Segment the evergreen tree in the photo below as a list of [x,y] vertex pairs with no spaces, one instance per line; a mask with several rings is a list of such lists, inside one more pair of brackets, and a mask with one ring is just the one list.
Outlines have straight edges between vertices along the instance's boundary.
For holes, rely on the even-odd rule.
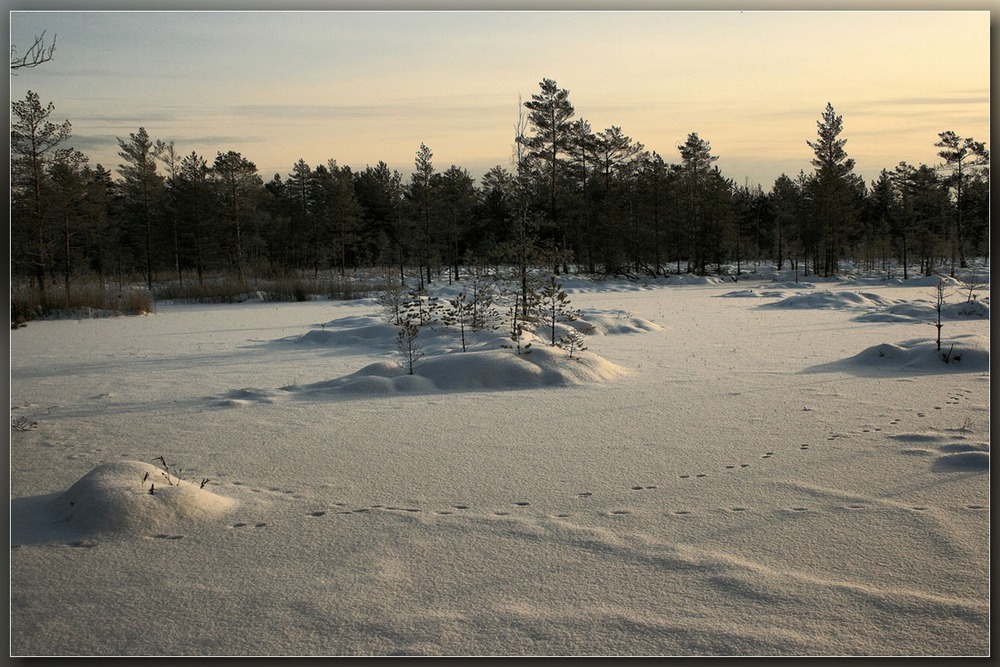
[[344,276],[349,265],[357,265],[359,259],[357,255],[360,238],[359,225],[361,210],[356,198],[353,187],[354,182],[352,170],[347,166],[339,167],[335,159],[330,159],[326,165],[331,178],[328,206],[326,213],[330,220],[335,240],[335,264],[339,267],[341,276]]
[[476,319],[474,302],[467,297],[465,292],[460,292],[455,298],[447,300],[441,318],[442,323],[458,330],[461,344],[462,352],[466,352],[468,345],[468,337],[472,330]]
[[297,270],[305,266],[308,240],[314,223],[314,212],[310,193],[313,174],[311,166],[301,157],[294,165],[286,181],[285,196],[288,207],[288,237],[286,241],[286,266],[293,270]]
[[154,142],[142,126],[136,133],[130,133],[128,140],[117,138],[120,150],[118,154],[125,161],[119,165],[118,170],[123,180],[122,186],[130,220],[143,229],[145,268],[147,286],[152,289],[155,276],[155,267],[152,255],[153,222],[159,198],[163,191],[164,179],[157,172],[156,162],[165,150],[165,144],[158,140]]
[[465,169],[453,165],[447,170],[432,179],[437,196],[445,258],[452,271],[449,275],[456,280],[460,280],[459,264],[472,240],[468,238],[473,229],[473,217],[478,197],[473,179]]
[[234,150],[224,154],[219,151],[212,167],[212,172],[220,188],[224,203],[223,208],[233,232],[233,259],[240,282],[244,281],[244,267],[246,242],[244,238],[246,223],[249,217],[248,203],[252,201],[257,191],[262,184],[255,164]]
[[677,146],[682,160],[680,168],[682,174],[684,191],[683,204],[686,215],[689,254],[688,259],[688,271],[693,270],[700,275],[705,273],[708,257],[708,246],[711,241],[707,232],[708,224],[707,212],[713,163],[718,160],[718,156],[712,155],[710,143],[700,137],[694,132],[689,134],[684,144]]
[[370,255],[383,266],[396,265],[399,270],[399,277],[401,284],[406,279],[404,270],[408,249],[412,244],[410,230],[404,223],[401,208],[403,189],[399,172],[391,169],[384,162],[380,162],[374,167],[369,166],[354,175],[354,188],[368,235],[367,241]]
[[963,269],[967,267],[963,230],[963,211],[964,205],[963,196],[967,180],[975,176],[989,165],[989,153],[983,142],[978,142],[971,138],[962,138],[952,131],[939,132],[939,141],[934,145],[942,149],[937,155],[945,160],[941,168],[950,172],[946,182],[955,192],[955,220],[951,238],[951,277],[955,276],[956,254]]
[[623,196],[629,191],[632,162],[642,155],[644,147],[623,133],[618,125],[609,128],[596,134],[594,144],[594,154],[602,185],[601,219],[603,230],[601,241],[604,251],[604,271],[612,275],[619,272],[623,253],[620,240],[624,235],[623,220],[629,216],[628,211],[622,211],[627,199]]
[[798,256],[792,249],[801,246],[800,224],[803,210],[803,201],[800,183],[794,181],[785,174],[781,174],[775,182],[769,196],[770,205],[774,218],[775,230],[774,234],[775,260],[776,268],[781,272],[786,256],[792,264],[793,268],[797,268]]
[[[920,259],[920,270],[923,275],[930,276],[934,273],[935,260],[942,240],[945,236],[946,220],[949,205],[947,187],[933,168],[923,164],[916,168],[902,161],[894,170],[893,178],[901,203],[901,211],[897,233],[913,239],[916,253]],[[904,256],[908,257],[908,253],[904,250]]]
[[191,254],[190,261],[194,265],[199,285],[204,283],[204,275],[208,260],[211,235],[209,230],[214,218],[214,204],[209,177],[210,169],[206,160],[193,151],[181,160],[179,173],[175,185],[175,196],[177,201],[178,219],[182,221],[181,240],[189,249]]
[[482,258],[494,258],[496,248],[511,239],[517,214],[516,199],[516,180],[514,175],[500,165],[495,165],[482,178],[477,193],[479,200],[479,212],[477,216],[480,226],[475,237],[473,251],[476,256]]
[[48,120],[55,108],[51,102],[43,107],[37,93],[28,90],[24,100],[12,102],[11,143],[11,250],[20,249],[19,253],[31,258],[30,262],[44,301],[46,289],[46,272],[49,268],[52,240],[46,213],[47,199],[47,167],[54,158],[59,146],[71,136],[71,123],[67,120],[58,125]]
[[431,248],[434,238],[431,227],[433,199],[434,199],[433,186],[434,167],[432,162],[433,152],[422,142],[415,156],[415,169],[411,176],[411,182],[407,192],[408,200],[412,202],[415,212],[417,227],[420,231],[420,248],[421,268],[419,272],[420,280],[420,287],[424,286],[426,275],[426,283],[430,283],[432,279],[431,270],[432,253]]
[[58,150],[55,159],[49,166],[49,178],[51,182],[51,214],[61,232],[62,273],[67,307],[71,302],[70,297],[71,281],[77,253],[74,246],[74,239],[82,226],[83,218],[83,203],[88,193],[85,170],[88,157],[75,149]]
[[527,160],[536,165],[545,178],[548,203],[548,219],[553,226],[558,228],[558,197],[559,179],[564,168],[563,156],[569,152],[572,139],[572,119],[576,112],[569,100],[569,90],[559,88],[553,79],[544,78],[540,83],[540,92],[532,95],[532,99],[523,105],[529,111],[527,120],[534,133],[530,136],[519,134],[516,141],[527,148]]
[[557,346],[556,330],[559,323],[576,321],[579,317],[579,311],[572,308],[567,294],[562,288],[562,284],[558,282],[555,276],[550,276],[548,282],[540,289],[538,309],[545,325],[549,329],[551,346]]
[[848,225],[853,223],[855,214],[853,196],[854,185],[850,177],[855,164],[854,160],[849,158],[844,148],[847,140],[838,138],[843,130],[843,118],[836,114],[832,105],[828,103],[817,125],[817,140],[805,142],[813,149],[815,156],[810,162],[815,168],[815,177],[811,182],[812,222],[816,225],[823,275],[837,275]]
[[99,282],[103,286],[108,272],[114,264],[114,258],[119,254],[110,212],[115,190],[112,174],[99,164],[92,168],[85,166],[83,174],[86,192],[82,205],[85,222],[83,243],[87,269],[95,274]]
[[891,173],[884,169],[880,173],[878,179],[872,182],[866,213],[866,219],[867,227],[865,237],[870,244],[874,244],[874,249],[868,265],[869,270],[874,268],[873,260],[876,253],[881,265],[881,270],[886,271],[889,278],[892,276],[888,264],[888,259],[891,243],[891,235],[896,218],[899,214],[898,207],[898,199],[894,186]]

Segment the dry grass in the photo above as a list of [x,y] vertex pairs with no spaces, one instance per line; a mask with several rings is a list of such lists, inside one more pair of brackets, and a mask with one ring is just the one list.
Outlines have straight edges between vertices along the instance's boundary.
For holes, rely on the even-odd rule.
[[90,284],[74,286],[68,291],[63,287],[49,287],[44,294],[37,287],[17,286],[11,285],[11,328],[19,328],[31,320],[64,317],[98,317],[122,315],[133,315],[154,312],[154,299],[147,289],[136,287],[103,286]]
[[200,284],[192,282],[163,284],[155,288],[156,300],[170,300],[201,303],[238,303],[253,299],[274,302],[301,302],[319,298],[328,298],[334,300],[351,300],[370,297],[383,288],[381,278],[362,276],[345,277],[323,276],[315,278],[291,277],[243,282],[231,277],[214,279]]

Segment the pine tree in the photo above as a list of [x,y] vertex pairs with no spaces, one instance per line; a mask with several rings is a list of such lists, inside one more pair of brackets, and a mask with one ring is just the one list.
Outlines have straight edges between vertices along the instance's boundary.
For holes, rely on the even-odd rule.
[[711,155],[711,144],[694,132],[689,134],[684,144],[677,146],[682,162],[680,168],[682,173],[684,193],[683,201],[686,214],[689,255],[688,260],[688,270],[704,275],[708,254],[707,246],[711,239],[707,231],[707,215],[710,202],[710,181],[713,163],[718,160],[718,156]]
[[855,163],[844,150],[846,139],[839,138],[843,128],[842,116],[837,115],[829,102],[817,124],[817,140],[805,142],[813,149],[815,156],[810,162],[815,168],[815,177],[812,184],[813,219],[815,223],[822,255],[822,270],[826,276],[838,274],[839,261],[846,235],[846,227],[854,220],[852,173]]
[[[46,290],[46,273],[49,267],[52,241],[47,226],[46,206],[47,168],[54,157],[59,146],[71,136],[71,125],[68,120],[57,126],[48,119],[55,108],[51,102],[43,107],[37,93],[28,90],[24,100],[11,102],[12,115],[10,152],[11,158],[11,203],[12,261],[15,256],[13,244],[15,234],[25,240],[25,253],[32,258],[31,264],[43,298]],[[24,232],[16,234],[22,227]]]
[[559,177],[564,167],[562,157],[570,150],[572,134],[572,119],[576,112],[569,98],[569,90],[559,88],[553,79],[544,78],[540,83],[540,92],[532,95],[532,99],[524,104],[524,108],[529,109],[528,121],[536,134],[529,136],[519,134],[517,141],[528,149],[527,159],[540,164],[547,183],[549,221],[556,225],[558,218],[557,196]]
[[157,172],[156,162],[165,150],[165,144],[160,141],[152,141],[144,127],[140,127],[137,133],[130,133],[128,140],[117,138],[120,150],[118,155],[124,160],[118,170],[123,179],[123,186],[126,199],[130,206],[131,218],[144,229],[144,249],[147,286],[151,289],[155,275],[155,267],[152,255],[152,230],[155,207],[163,188],[164,180]]
[[397,335],[397,346],[402,358],[402,366],[411,376],[419,366],[424,353],[417,341],[419,334],[419,329],[418,325],[412,322],[403,322]]
[[218,153],[212,170],[221,186],[229,220],[233,228],[234,237],[234,260],[240,282],[244,280],[244,257],[245,251],[244,228],[244,220],[247,216],[246,205],[252,197],[252,193],[260,187],[261,183],[255,164],[234,150],[226,153]]
[[574,328],[570,328],[560,339],[558,343],[559,347],[566,350],[569,354],[569,359],[575,359],[575,353],[588,349],[585,344],[586,337],[584,332]]
[[432,161],[433,152],[422,142],[415,156],[415,170],[411,175],[411,182],[406,194],[415,208],[418,229],[420,230],[420,248],[421,268],[419,272],[421,288],[432,280],[431,261],[431,249],[434,238],[431,226],[433,198],[432,182],[434,174],[434,169]]
[[465,292],[461,292],[453,299],[447,300],[441,319],[442,323],[449,327],[457,329],[461,344],[462,352],[467,352],[468,337],[473,328],[475,320],[475,304],[466,296]]
[[989,153],[983,142],[978,142],[971,138],[962,138],[952,131],[939,132],[940,139],[934,146],[944,149],[937,154],[945,161],[941,168],[950,171],[950,175],[946,183],[955,189],[955,219],[954,230],[950,235],[952,240],[951,277],[955,276],[956,253],[962,268],[967,268],[963,236],[963,196],[967,179],[983,168],[989,169]]
[[539,310],[550,333],[550,346],[557,346],[556,331],[558,323],[576,321],[579,317],[579,311],[571,308],[569,299],[561,284],[556,280],[555,276],[551,276],[540,292]]

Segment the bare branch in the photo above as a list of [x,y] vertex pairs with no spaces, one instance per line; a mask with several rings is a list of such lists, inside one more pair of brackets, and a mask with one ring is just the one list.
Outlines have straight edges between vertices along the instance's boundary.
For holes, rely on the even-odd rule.
[[54,36],[50,45],[46,45],[45,40],[45,32],[43,31],[41,35],[36,36],[32,45],[23,56],[18,56],[16,45],[11,45],[10,56],[10,68],[12,73],[16,76],[16,70],[28,68],[32,68],[52,60],[56,44],[56,36]]

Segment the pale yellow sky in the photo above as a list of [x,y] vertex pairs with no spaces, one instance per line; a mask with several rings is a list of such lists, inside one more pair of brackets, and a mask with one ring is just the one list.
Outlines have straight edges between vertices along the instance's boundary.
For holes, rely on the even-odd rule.
[[780,173],[810,172],[808,140],[815,138],[816,123],[828,100],[843,117],[847,150],[868,182],[900,161],[935,164],[937,132],[948,130],[989,142],[990,61],[988,12],[388,12],[16,12],[11,15],[11,41],[21,45],[43,30],[59,37],[54,61],[11,78],[11,99],[21,99],[29,88],[56,105],[55,116],[72,121],[74,146],[112,170],[119,164],[116,141],[143,126],[155,138],[173,141],[182,155],[195,151],[212,161],[217,151],[237,150],[257,164],[264,179],[287,174],[300,157],[313,166],[332,158],[357,170],[382,160],[408,176],[421,141],[433,149],[435,168],[461,165],[478,177],[494,164],[509,165],[519,95],[527,101],[545,76],[568,90],[577,113],[599,131],[613,125],[673,163],[679,159],[676,147],[692,131],[711,142],[725,176],[769,187]]

